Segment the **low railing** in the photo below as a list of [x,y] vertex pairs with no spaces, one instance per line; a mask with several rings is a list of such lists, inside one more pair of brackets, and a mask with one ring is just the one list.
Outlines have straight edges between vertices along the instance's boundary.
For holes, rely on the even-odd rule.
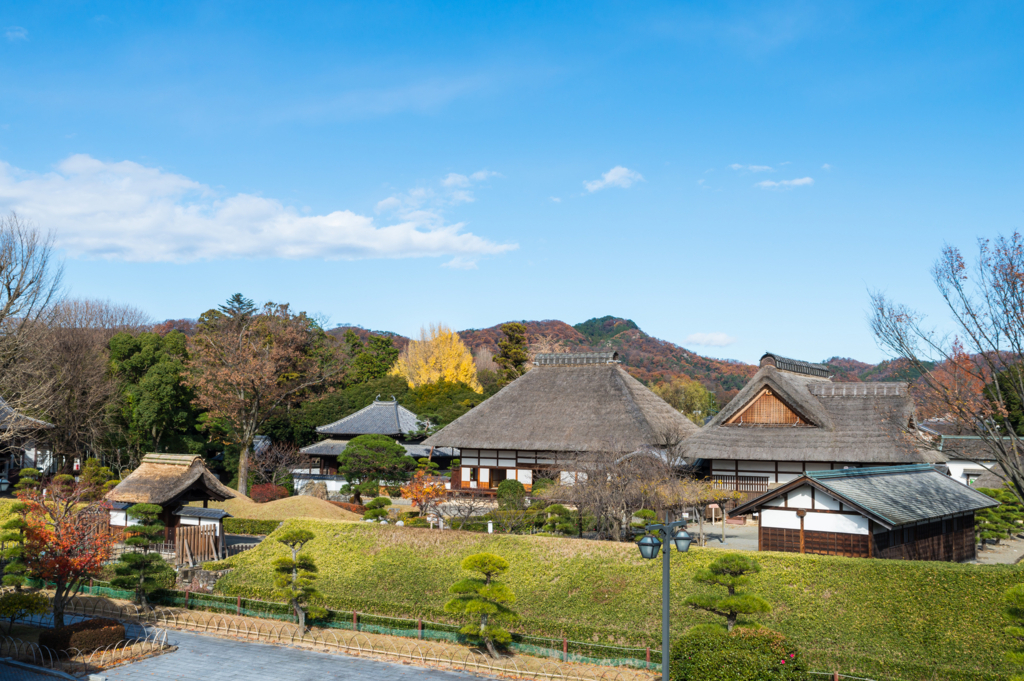
[[769,478],[765,477],[755,476],[717,475],[713,475],[711,478],[713,486],[718,489],[731,490],[741,492],[758,492],[763,493],[768,491]]

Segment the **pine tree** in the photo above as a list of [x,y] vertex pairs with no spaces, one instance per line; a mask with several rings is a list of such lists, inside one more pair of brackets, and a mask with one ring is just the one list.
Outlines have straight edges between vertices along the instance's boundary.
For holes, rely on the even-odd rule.
[[465,558],[460,565],[463,570],[482,574],[484,578],[474,577],[462,579],[451,587],[448,592],[457,595],[445,605],[445,613],[465,616],[472,620],[459,631],[475,642],[483,642],[492,657],[499,657],[494,644],[511,642],[511,636],[508,631],[499,625],[513,623],[519,616],[506,605],[516,602],[513,592],[504,584],[494,580],[509,569],[508,561],[494,554],[480,553]]
[[19,501],[11,505],[12,517],[4,524],[0,533],[0,556],[6,561],[1,584],[5,586],[12,586],[19,592],[27,579],[27,568],[23,560],[24,556],[25,533],[27,526],[25,516],[28,509],[27,504]]
[[500,325],[505,338],[498,341],[499,352],[492,360],[501,367],[501,374],[502,384],[510,383],[525,373],[526,364],[529,360],[527,345],[526,329],[523,323],[512,322]]
[[41,484],[41,472],[34,468],[22,468],[19,472],[19,481],[15,486],[16,490],[22,492],[30,492],[38,489]]
[[311,531],[300,529],[289,529],[276,539],[291,550],[291,557],[280,557],[274,561],[274,568],[277,574],[274,583],[274,597],[285,600],[291,605],[301,628],[305,631],[305,619],[307,615],[314,617],[324,617],[328,614],[324,608],[308,603],[312,598],[322,598],[313,583],[316,578],[317,567],[310,556],[301,553],[301,548],[316,537]]
[[223,314],[232,319],[239,319],[247,317],[256,312],[257,308],[253,300],[245,297],[240,293],[234,293],[227,301],[224,305],[217,306]]
[[110,582],[114,586],[135,592],[135,603],[148,608],[147,594],[159,587],[159,578],[169,573],[172,569],[158,552],[151,552],[152,546],[163,536],[164,524],[159,517],[163,510],[160,506],[151,504],[136,504],[128,508],[127,513],[128,518],[136,520],[138,524],[128,526],[129,536],[123,543],[136,551],[123,553],[118,563],[114,565],[115,576]]
[[708,568],[698,570],[693,577],[695,582],[726,587],[728,593],[724,595],[694,595],[686,600],[686,604],[696,609],[708,611],[725,618],[727,630],[731,632],[737,622],[738,615],[745,614],[766,613],[771,611],[771,605],[762,598],[752,593],[738,593],[737,589],[750,583],[749,574],[760,572],[760,565],[754,560],[739,554],[727,554],[714,561]]

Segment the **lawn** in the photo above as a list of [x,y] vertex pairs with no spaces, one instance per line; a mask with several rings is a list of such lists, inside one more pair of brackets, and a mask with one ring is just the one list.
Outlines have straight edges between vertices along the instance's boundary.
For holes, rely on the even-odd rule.
[[[318,586],[330,607],[377,614],[417,617],[442,621],[448,586],[460,577],[459,560],[473,553],[488,551],[506,557],[512,566],[506,580],[517,595],[522,620],[517,631],[544,636],[566,635],[575,640],[658,647],[660,640],[660,561],[643,561],[634,545],[543,537],[495,535],[294,519],[284,527],[305,526],[318,536],[308,547],[320,570]],[[758,621],[789,636],[808,653],[813,668],[881,679],[1004,679],[1014,670],[1005,664],[1000,599],[1006,588],[1024,580],[1024,569],[1007,565],[987,566],[756,553],[764,571],[754,579],[753,588],[772,603],[774,611]],[[227,594],[270,599],[273,559],[287,550],[271,539],[229,561],[235,568],[217,584]],[[695,547],[687,554],[673,554],[673,630],[679,632],[691,625],[716,619],[688,609],[681,602],[689,594],[703,589],[690,580],[694,570],[711,562],[722,550]]]
[[[223,509],[236,518],[267,520],[284,520],[296,518],[305,518],[325,520],[356,521],[362,520],[361,516],[332,504],[324,500],[309,496],[293,496],[266,503],[257,503],[245,497],[230,499],[224,502],[208,502],[209,507]],[[201,506],[203,502],[193,502],[189,505]]]

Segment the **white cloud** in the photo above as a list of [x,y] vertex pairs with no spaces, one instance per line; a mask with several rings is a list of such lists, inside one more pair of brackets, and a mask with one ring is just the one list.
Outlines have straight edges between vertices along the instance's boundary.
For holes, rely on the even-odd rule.
[[711,333],[696,333],[688,335],[683,342],[686,344],[713,347],[722,347],[730,345],[736,342],[735,338],[720,332],[713,332]]
[[610,187],[615,187],[628,188],[635,182],[643,181],[644,179],[640,173],[621,166],[617,166],[603,174],[600,180],[587,181],[583,183],[587,190],[592,193]]
[[469,186],[470,182],[470,178],[464,175],[456,173],[449,173],[442,181],[442,185],[446,187],[460,187]]
[[478,269],[477,260],[476,258],[469,258],[462,256],[456,256],[451,260],[442,264],[442,267],[455,269],[470,270]]
[[789,188],[812,185],[814,182],[813,178],[809,177],[800,178],[791,180],[784,180],[776,182],[770,181],[764,181],[756,183],[755,186],[765,188]]
[[10,41],[28,40],[28,34],[27,29],[19,26],[10,26],[5,29],[5,37]]
[[431,190],[418,188],[378,202],[377,211],[396,214],[397,219],[379,226],[372,217],[344,210],[310,216],[275,199],[252,194],[225,195],[187,177],[129,161],[104,162],[85,155],[74,155],[59,163],[52,173],[32,174],[0,161],[0,212],[14,211],[56,233],[57,244],[71,255],[143,262],[185,262],[231,258],[346,259],[451,256],[471,259],[517,249],[517,244],[498,244],[463,230],[463,223],[448,224],[443,215],[443,206],[459,202],[447,194],[438,199]]
[[734,163],[727,167],[733,170],[744,170],[756,173],[774,171],[773,167],[758,165],[743,165]]
[[822,169],[827,170],[825,171],[830,171],[832,167],[831,166],[830,164],[826,163],[822,165]]
[[559,203],[563,200],[559,197],[555,197],[553,196],[549,198],[551,201],[557,203]]

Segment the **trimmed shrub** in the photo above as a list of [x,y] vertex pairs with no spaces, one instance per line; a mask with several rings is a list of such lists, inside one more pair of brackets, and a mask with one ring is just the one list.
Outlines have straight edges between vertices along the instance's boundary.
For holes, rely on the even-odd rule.
[[285,487],[271,484],[262,484],[252,486],[250,493],[250,498],[257,503],[265,503],[288,497],[289,495],[288,491]]
[[276,520],[266,520],[235,518],[225,518],[223,522],[225,532],[231,534],[256,535],[264,536],[269,534],[276,530],[282,521]]
[[41,632],[38,638],[39,645],[59,652],[73,648],[83,651],[91,651],[109,646],[125,639],[125,629],[124,625],[114,620],[97,618],[84,621],[56,629],[48,629]]
[[386,507],[392,505],[391,499],[385,497],[378,497],[368,502],[365,506],[364,519],[375,519],[388,517],[389,513]]
[[808,679],[806,665],[802,656],[783,634],[763,628],[738,628],[728,634],[723,626],[705,625],[693,628],[673,645],[670,654],[670,680],[675,681],[759,681],[766,679],[792,681]]
[[349,502],[329,501],[329,503],[354,513],[360,514],[360,515],[364,514],[366,510],[366,506]]

